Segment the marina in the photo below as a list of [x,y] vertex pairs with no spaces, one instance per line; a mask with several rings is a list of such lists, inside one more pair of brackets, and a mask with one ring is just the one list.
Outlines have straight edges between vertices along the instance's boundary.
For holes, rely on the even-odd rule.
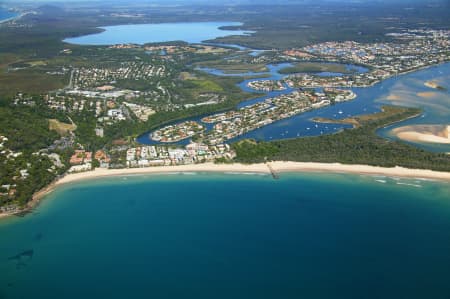
[[[445,78],[450,78],[450,63],[444,63],[414,72],[389,78],[369,87],[354,87],[349,89],[357,95],[356,100],[344,102],[299,114],[294,116],[246,133],[229,141],[231,142],[246,138],[250,138],[267,141],[280,139],[311,136],[316,136],[324,134],[332,134],[351,126],[347,124],[331,124],[316,123],[312,119],[318,117],[337,119],[378,112],[383,104],[396,104],[406,106],[423,108],[425,113],[421,117],[408,120],[391,127],[380,130],[379,134],[384,137],[396,139],[389,131],[403,125],[439,123],[449,123],[445,102],[450,96],[449,90],[439,91],[440,97],[436,96],[437,105],[429,102],[421,101],[417,94],[428,89],[423,83],[433,78],[439,77],[441,82],[445,82]],[[270,98],[294,92],[292,87],[285,90],[267,92],[265,96],[242,102],[237,107],[241,108],[263,102]],[[267,65],[271,75],[260,80],[278,80],[284,76],[277,72],[290,64],[281,64],[277,65]],[[450,151],[449,145],[415,143],[414,145],[435,151]],[[395,92],[408,94],[401,99],[393,101],[389,99],[389,93]],[[245,80],[238,84],[241,89],[251,92],[257,92],[246,85],[252,80]],[[148,132],[138,138],[139,142],[145,144],[154,144],[148,137]],[[221,75],[220,71],[208,69],[203,71],[216,75]],[[200,123],[203,117],[191,119]]]

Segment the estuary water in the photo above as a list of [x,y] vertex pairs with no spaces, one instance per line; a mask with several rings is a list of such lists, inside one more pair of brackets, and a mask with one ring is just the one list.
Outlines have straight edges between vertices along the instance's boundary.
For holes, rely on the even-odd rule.
[[[428,68],[420,71],[401,76],[399,80],[392,80],[391,83],[384,88],[384,92],[376,99],[378,102],[390,104],[421,108],[424,112],[420,117],[401,122],[389,127],[379,130],[381,136],[393,139],[398,139],[392,132],[393,129],[413,125],[441,125],[445,126],[450,125],[450,63],[446,63]],[[416,142],[409,142],[412,144],[431,151],[444,152],[450,152],[450,144],[436,144]],[[445,90],[439,90],[424,86],[426,81],[431,81],[440,85]]]
[[65,39],[64,41],[69,43],[83,45],[103,45],[126,44],[130,43],[137,44],[155,43],[175,41],[183,41],[189,43],[200,43],[207,40],[233,35],[244,35],[252,33],[251,31],[233,30],[229,30],[221,29],[221,27],[231,27],[241,26],[243,23],[235,22],[189,22],[183,23],[164,23],[150,24],[124,25],[101,27],[104,31],[100,33]]
[[[404,121],[378,131],[381,136],[392,139],[398,139],[391,131],[396,128],[409,125],[450,125],[450,63],[445,63],[406,74],[399,75],[382,81],[370,87],[362,88],[349,88],[357,94],[356,100],[345,102],[311,111],[280,121],[250,132],[236,139],[250,138],[267,141],[281,139],[320,135],[333,133],[351,126],[331,124],[317,123],[311,119],[318,117],[323,117],[333,119],[340,119],[365,114],[379,112],[382,105],[394,105],[419,108],[424,111],[420,117]],[[450,152],[450,144],[435,144],[416,142],[411,144],[427,150],[438,152]],[[280,80],[283,76],[277,71],[290,65],[285,63],[277,65],[268,65],[270,76],[257,80]],[[292,88],[284,91],[269,92],[265,96],[240,103],[239,107],[241,107],[263,101],[267,98],[294,91]],[[431,89],[423,84],[428,81],[437,82],[444,90]],[[256,92],[247,87],[247,83],[254,80],[244,80],[239,84],[240,88],[248,92]],[[352,65],[346,65],[348,69],[356,69],[360,72],[367,71],[360,67]],[[212,69],[203,70],[216,75],[226,75]],[[330,73],[323,73],[318,75],[328,76]]]
[[[401,75],[384,80],[370,87],[364,88],[351,88],[357,95],[357,99],[314,110],[282,120],[247,133],[229,142],[247,138],[267,141],[336,133],[340,130],[352,127],[348,125],[317,123],[311,120],[316,117],[322,117],[334,119],[340,119],[365,114],[379,112],[382,105],[396,105],[410,107],[417,107],[423,109],[424,113],[419,117],[379,130],[381,136],[392,139],[398,139],[391,131],[398,127],[409,125],[441,125],[450,124],[450,63],[445,63],[410,73]],[[260,80],[278,80],[284,77],[278,71],[283,68],[290,66],[289,62],[275,65],[267,65],[268,70],[266,78],[245,80],[238,84],[241,89],[248,92],[258,92],[246,86],[249,81]],[[291,92],[294,90],[289,88],[283,91],[276,91],[268,92],[264,96],[239,103],[238,108],[263,101],[268,98]],[[411,144],[434,152],[450,152],[450,144],[434,144],[417,142]],[[218,76],[260,75],[264,73],[225,74],[219,70],[208,68],[199,69]],[[136,140],[143,144],[159,144],[151,140],[149,133],[145,133]],[[438,90],[423,86],[426,81],[433,81],[438,83],[447,90]],[[177,144],[187,144],[190,140],[185,140]],[[358,66],[346,65],[350,70]],[[192,118],[192,120],[200,121],[201,117]],[[358,67],[358,71],[366,71],[363,69]],[[321,75],[330,75],[326,73]]]
[[0,298],[286,298],[435,298],[449,298],[450,294],[450,184],[410,179],[331,174],[282,174],[278,181],[267,175],[235,174],[186,174],[118,177],[63,186],[50,194],[31,215],[0,220]]
[[[250,138],[267,141],[280,139],[331,134],[351,126],[347,125],[315,123],[311,118],[320,117],[339,119],[363,114],[379,112],[382,105],[391,104],[422,108],[424,112],[421,117],[399,123],[391,127],[380,130],[379,134],[385,138],[397,139],[396,135],[392,133],[393,129],[408,125],[450,125],[450,85],[450,62],[426,69],[390,78],[368,88],[351,88],[358,95],[356,100],[322,108],[279,121],[248,133],[230,141],[234,141],[245,138]],[[189,22],[187,23],[170,23],[126,25],[102,27],[103,32],[95,34],[65,39],[66,42],[83,45],[108,45],[124,43],[132,43],[139,44],[176,41],[184,41],[190,43],[200,43],[220,37],[231,35],[244,35],[252,32],[237,30],[222,30],[223,27],[239,27],[243,23],[235,22]],[[225,74],[219,70],[205,68],[200,70],[219,76],[258,76],[269,73],[262,80],[270,79],[277,80],[285,77],[277,71],[291,64],[284,63],[275,65],[267,65],[269,71],[262,73]],[[439,152],[450,152],[450,144],[435,144],[416,142],[413,145],[429,150]],[[291,88],[280,92],[270,92],[261,97],[243,102],[238,107],[249,105],[285,93],[293,92]],[[432,90],[422,84],[432,80],[438,83],[447,90]],[[159,144],[150,139],[149,132],[137,138],[139,142],[145,144]],[[368,69],[354,65],[347,65],[347,68],[360,72],[364,72]],[[246,86],[248,80],[238,84],[242,89],[249,92],[257,92]],[[341,74],[324,72],[317,75],[334,76]],[[238,45],[228,45],[243,50],[252,50]],[[259,55],[262,51],[255,50],[250,55]],[[181,145],[188,143],[189,139],[177,143]],[[191,119],[199,121],[200,117]]]

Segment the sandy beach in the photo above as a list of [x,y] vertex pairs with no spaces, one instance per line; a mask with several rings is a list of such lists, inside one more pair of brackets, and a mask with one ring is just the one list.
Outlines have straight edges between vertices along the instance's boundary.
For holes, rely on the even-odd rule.
[[396,134],[397,137],[401,139],[406,141],[417,142],[433,143],[446,144],[450,144],[450,139],[433,135],[431,134],[422,133],[411,131],[406,131],[404,132],[400,132]]
[[[261,173],[271,175],[272,171],[276,174],[294,172],[342,173],[366,175],[380,175],[393,177],[416,178],[436,180],[450,182],[450,172],[442,172],[419,169],[411,169],[400,167],[389,168],[365,165],[349,165],[337,163],[290,162],[286,162],[278,161],[265,164],[220,164],[208,163],[188,165],[152,167],[117,169],[108,169],[98,168],[92,171],[79,173],[69,174],[63,177],[36,193],[28,204],[28,210],[34,208],[40,201],[43,198],[59,186],[66,184],[87,180],[117,176],[156,174],[161,174],[187,172],[247,173]],[[10,216],[10,214],[2,213],[0,218]]]
[[364,165],[348,165],[337,163],[288,162],[283,162],[273,162],[266,164],[219,164],[209,163],[189,165],[171,166],[119,169],[98,169],[89,172],[70,174],[57,181],[54,186],[85,180],[88,180],[105,177],[146,174],[171,173],[184,172],[214,172],[225,173],[229,172],[244,173],[260,173],[271,174],[269,164],[275,173],[296,172],[319,172],[344,173],[378,175],[382,175],[400,177],[421,178],[441,180],[450,182],[450,172],[440,172],[428,170],[415,169],[411,169],[400,167],[388,168]]
[[425,92],[419,92],[418,91],[417,96],[424,98],[431,98],[439,96],[439,94],[435,92],[432,92],[429,91]]
[[415,125],[411,126],[406,126],[397,128],[391,131],[399,138],[406,141],[415,142],[435,143],[442,144],[450,144],[450,140],[447,125]]

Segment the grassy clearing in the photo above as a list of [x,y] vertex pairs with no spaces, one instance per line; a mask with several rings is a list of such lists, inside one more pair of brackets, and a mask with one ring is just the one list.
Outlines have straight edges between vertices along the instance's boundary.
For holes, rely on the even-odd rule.
[[383,106],[381,114],[380,112],[352,117],[341,119],[337,119],[323,118],[319,117],[317,118],[313,118],[313,121],[321,123],[344,124],[349,124],[356,128],[360,127],[364,124],[369,122],[376,121],[380,120],[384,118],[392,117],[399,113],[399,109],[397,107],[389,106]]
[[199,93],[206,92],[222,92],[223,90],[223,88],[218,84],[213,81],[209,80],[200,80],[194,79],[189,81],[195,84],[195,88],[198,89]]
[[302,62],[298,63],[291,67],[287,67],[280,70],[279,72],[283,74],[302,73],[316,73],[322,72],[345,73],[352,73],[352,71],[348,70],[345,65],[339,64],[328,63],[310,62]]
[[55,131],[61,136],[66,136],[71,132],[75,131],[77,127],[75,124],[69,124],[61,122],[56,119],[49,119],[49,129],[53,131]]
[[65,86],[67,79],[63,76],[56,76],[48,75],[44,73],[36,71],[26,70],[19,71],[6,73],[0,73],[0,96],[4,96],[6,97],[13,96],[19,92],[23,92],[29,94],[39,94],[47,92],[50,90],[54,90],[62,88]]

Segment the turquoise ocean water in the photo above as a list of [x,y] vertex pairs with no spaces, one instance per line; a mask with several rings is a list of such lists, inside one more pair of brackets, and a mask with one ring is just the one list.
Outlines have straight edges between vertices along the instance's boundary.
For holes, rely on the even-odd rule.
[[450,184],[410,179],[331,174],[282,174],[278,181],[264,175],[187,173],[170,175],[117,177],[63,186],[47,197],[34,212],[22,218],[18,217],[0,220],[0,298],[437,298],[450,298]]
[[9,11],[5,9],[1,8],[0,9],[0,21],[11,18],[17,16],[17,14]]

